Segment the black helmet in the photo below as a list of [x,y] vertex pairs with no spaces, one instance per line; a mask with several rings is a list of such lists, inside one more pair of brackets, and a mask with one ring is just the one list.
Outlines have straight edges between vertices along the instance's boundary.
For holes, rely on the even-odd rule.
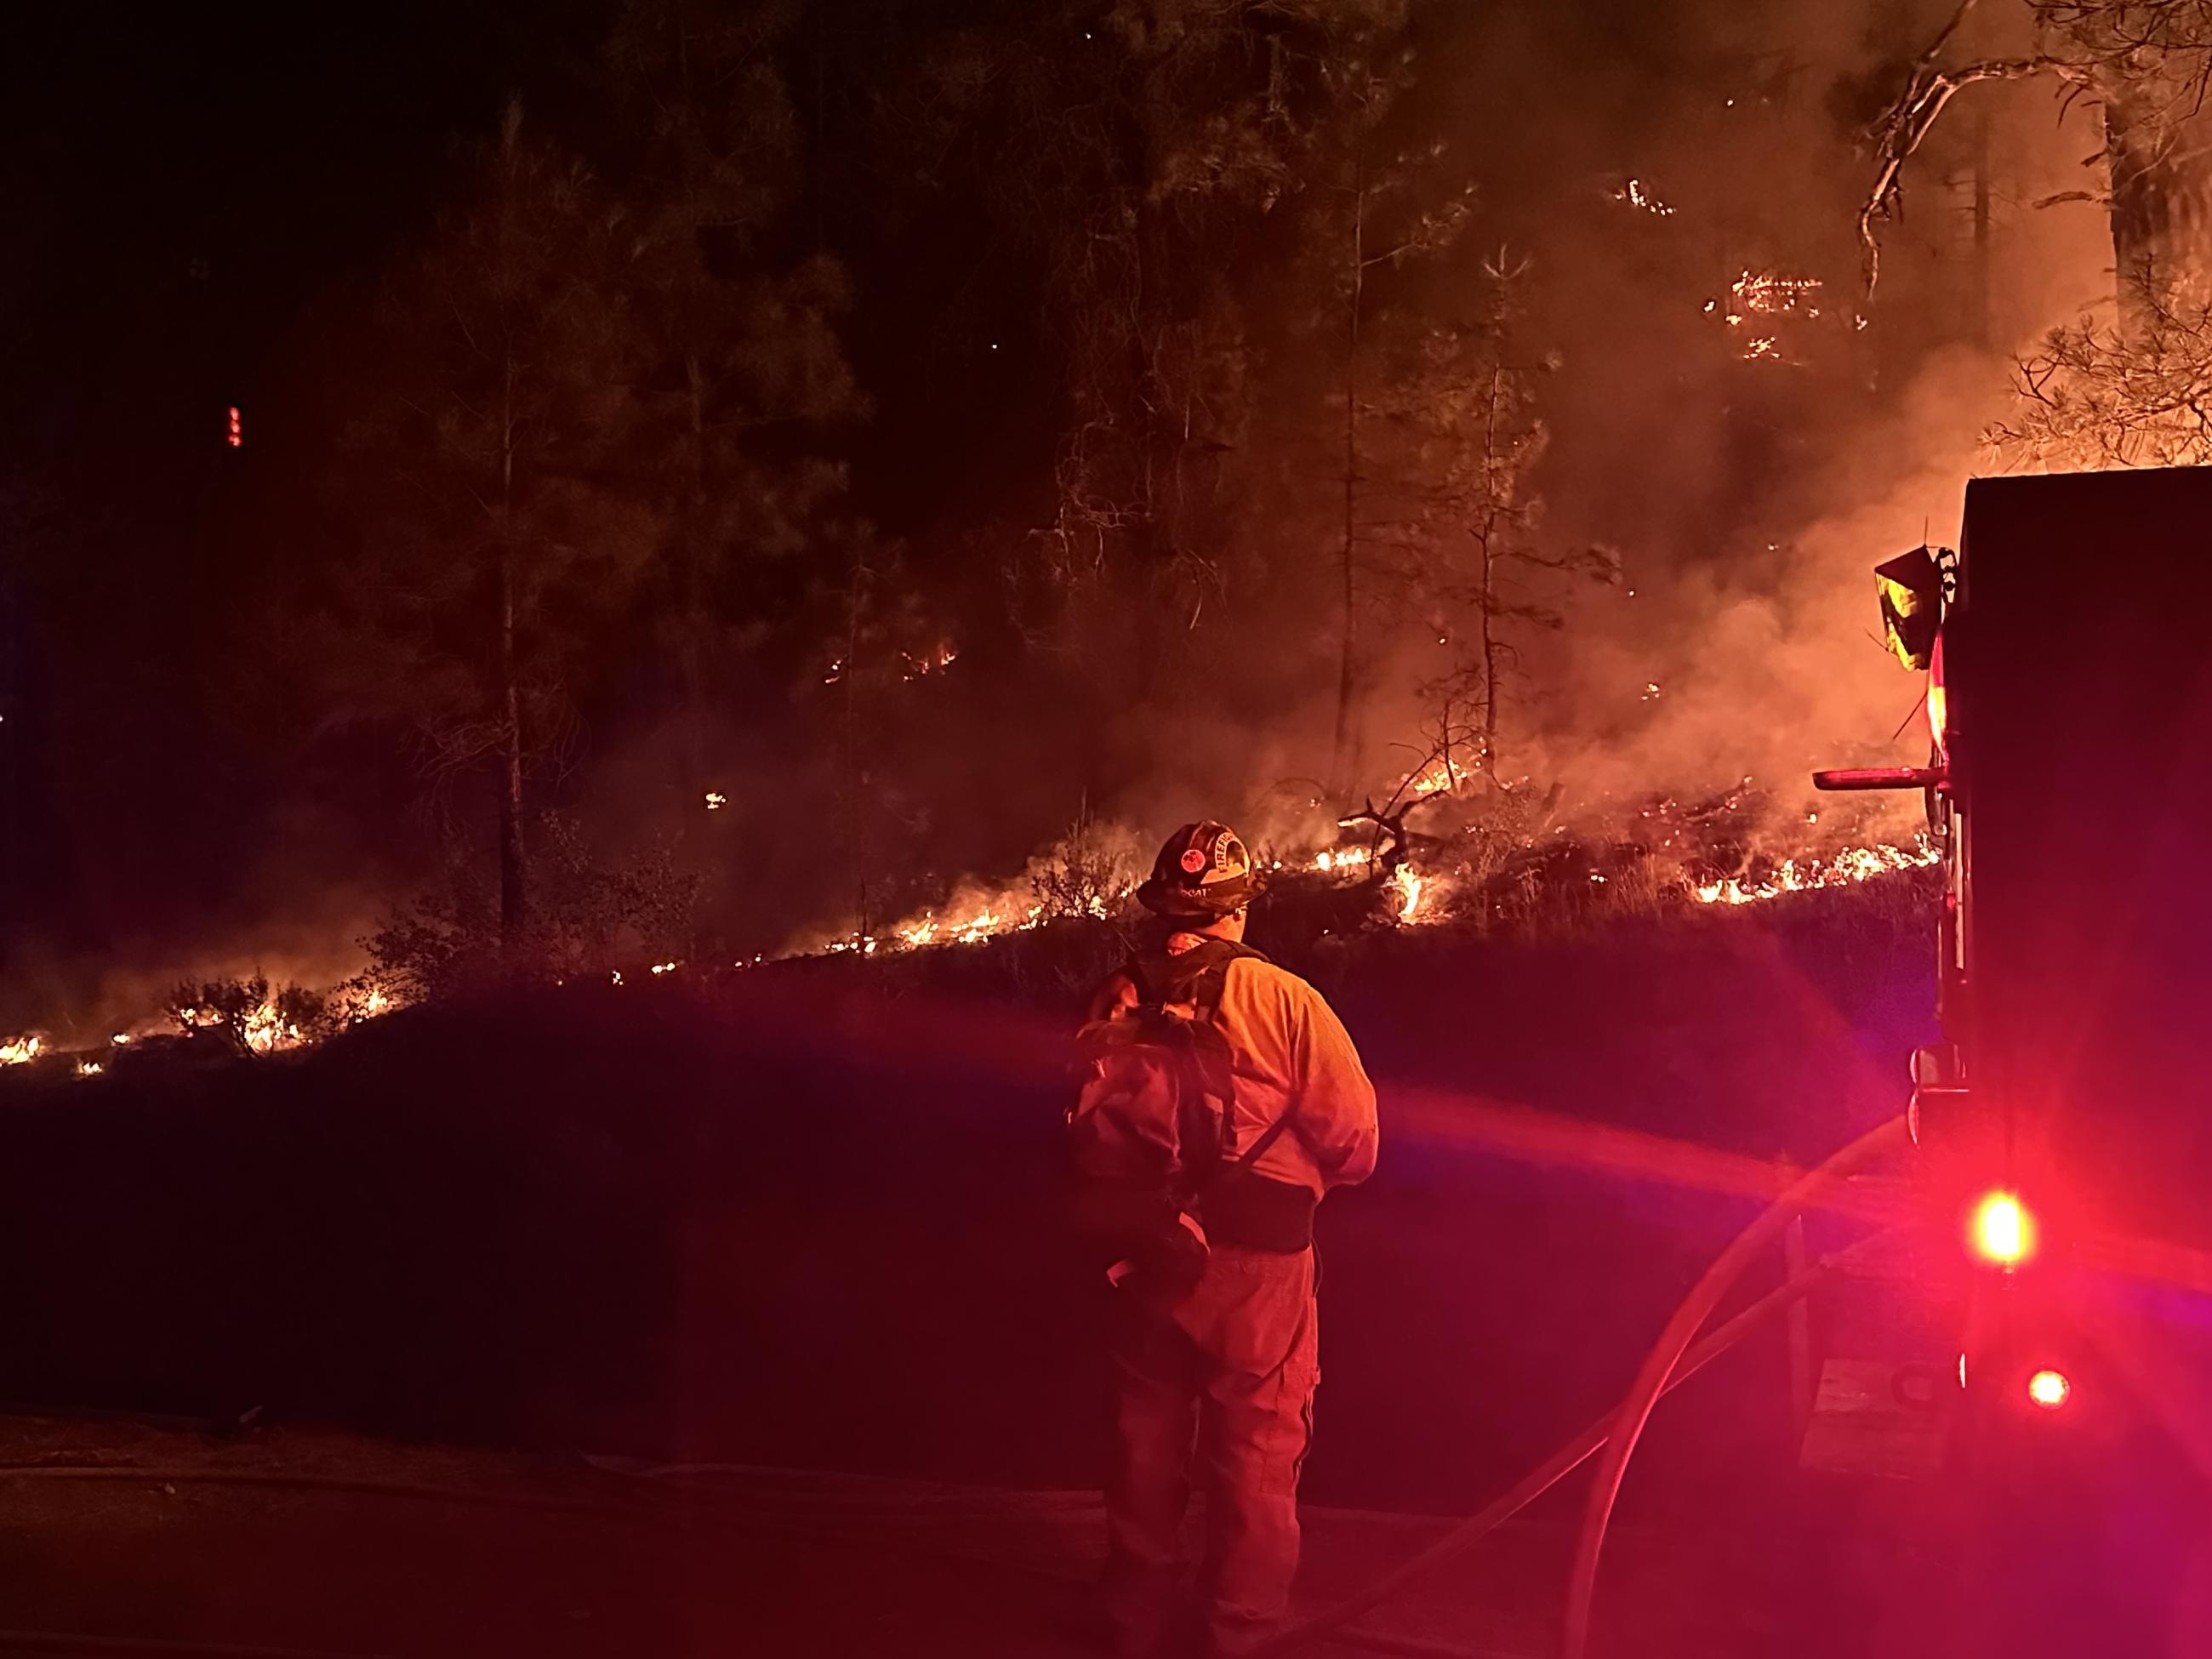
[[1210,921],[1234,914],[1260,893],[1264,884],[1245,846],[1228,825],[1211,820],[1184,825],[1170,837],[1158,854],[1151,878],[1139,886],[1136,896],[1142,905],[1165,917]]

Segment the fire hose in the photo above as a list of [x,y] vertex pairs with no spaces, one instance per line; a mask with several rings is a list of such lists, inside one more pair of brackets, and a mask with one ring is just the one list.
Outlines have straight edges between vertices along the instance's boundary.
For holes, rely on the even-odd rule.
[[1626,1470],[1657,1399],[1663,1394],[1697,1331],[1758,1253],[1778,1238],[1793,1218],[1874,1160],[1910,1143],[1909,1119],[1900,1115],[1849,1144],[1786,1190],[1717,1257],[1671,1316],[1613,1419],[1591,1488],[1570,1577],[1560,1650],[1563,1659],[1587,1659],[1599,1558]]
[[1790,1187],[1723,1252],[1676,1310],[1625,1399],[1505,1492],[1410,1559],[1351,1596],[1279,1632],[1253,1651],[1252,1659],[1273,1659],[1322,1638],[1383,1651],[1410,1651],[1413,1645],[1345,1627],[1426,1572],[1496,1530],[1602,1449],[1607,1452],[1584,1522],[1571,1583],[1565,1655],[1581,1659],[1587,1647],[1590,1598],[1599,1553],[1626,1467],[1656,1401],[1743,1340],[1767,1320],[1803,1299],[1835,1269],[1835,1260],[1823,1260],[1790,1278],[1692,1346],[1696,1333],[1756,1255],[1797,1216],[1867,1164],[1907,1140],[1906,1120],[1901,1115],[1850,1144]]

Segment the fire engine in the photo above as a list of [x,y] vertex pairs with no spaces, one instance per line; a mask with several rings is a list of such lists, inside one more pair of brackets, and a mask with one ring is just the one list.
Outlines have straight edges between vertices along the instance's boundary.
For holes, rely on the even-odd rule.
[[[1960,1550],[1945,1627],[1955,1651],[2185,1656],[2212,1648],[2212,469],[2166,469],[1977,479],[1968,485],[1959,549],[1916,549],[1877,569],[1892,647],[1928,678],[1930,758],[1926,767],[1816,775],[1821,787],[1923,789],[1945,860],[1937,997],[1942,1039],[1915,1054],[1910,1127],[1916,1178],[1956,1249],[1957,1389],[1940,1440],[1942,1494]],[[1922,1262],[1921,1281],[1943,1282],[1943,1263]]]

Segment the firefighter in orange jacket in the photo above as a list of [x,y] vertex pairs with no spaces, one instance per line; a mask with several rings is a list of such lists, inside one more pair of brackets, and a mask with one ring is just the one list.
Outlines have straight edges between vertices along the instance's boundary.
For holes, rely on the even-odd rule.
[[[1378,1136],[1375,1093],[1346,1030],[1315,988],[1253,952],[1229,962],[1210,1018],[1233,1052],[1232,1145],[1264,1144],[1236,1182],[1237,1200],[1200,1200],[1208,1252],[1199,1282],[1184,1291],[1127,1283],[1119,1292],[1115,1340],[1116,1449],[1109,1493],[1108,1597],[1122,1652],[1161,1652],[1174,1631],[1179,1535],[1194,1470],[1205,1496],[1206,1546],[1199,1585],[1212,1651],[1231,1655],[1261,1642],[1286,1612],[1300,1547],[1296,1489],[1310,1441],[1317,1364],[1316,1265],[1310,1231],[1314,1208],[1328,1189],[1364,1181],[1375,1167]],[[1212,821],[1186,826],[1168,841],[1137,896],[1159,919],[1154,948],[1171,958],[1220,939],[1240,945],[1259,878],[1246,848],[1226,825]],[[1093,1000],[1094,1020],[1137,1005],[1137,981],[1126,969],[1109,979]]]

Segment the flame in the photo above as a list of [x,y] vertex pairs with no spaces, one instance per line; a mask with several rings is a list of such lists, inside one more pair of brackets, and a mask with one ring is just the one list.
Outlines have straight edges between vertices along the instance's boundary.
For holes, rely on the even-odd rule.
[[109,1040],[112,1046],[119,1047],[128,1045],[133,1039],[129,1032],[116,1032],[112,1035]]
[[1389,885],[1397,899],[1396,920],[1402,924],[1413,922],[1425,892],[1431,885],[1431,881],[1415,872],[1410,865],[1401,865],[1393,873]]
[[1364,867],[1371,861],[1370,849],[1357,847],[1322,850],[1311,860],[1311,867],[1317,872],[1340,873]]
[[949,665],[957,659],[957,649],[948,641],[940,641],[933,649],[919,653],[901,651],[900,654],[906,665],[902,678],[910,681]]
[[1401,792],[1417,799],[1452,791],[1476,769],[1480,762],[1460,765],[1445,759],[1439,759],[1401,787]]
[[273,1002],[264,1002],[247,1016],[243,1024],[241,1035],[248,1048],[257,1054],[263,1054],[300,1042],[301,1033],[298,1025],[286,1021]]
[[[919,918],[899,926],[894,931],[899,944],[911,949],[941,944],[972,945],[1009,933],[1025,931],[1042,925],[1045,916],[1042,904],[1031,904],[1017,912],[1013,908],[988,905],[959,921],[942,921],[927,910]],[[1091,908],[1102,917],[1105,910],[1102,902],[1094,901]]]
[[0,1042],[0,1065],[17,1065],[27,1063],[36,1058],[43,1048],[43,1040],[36,1035],[27,1035],[5,1042]]
[[95,1076],[102,1073],[104,1067],[100,1062],[88,1060],[80,1061],[76,1069],[77,1076],[83,1077]]
[[1924,835],[1909,847],[1883,844],[1849,848],[1828,859],[1786,860],[1760,881],[1747,883],[1738,877],[1696,885],[1692,890],[1699,902],[1738,905],[1764,901],[1788,893],[1851,885],[1891,872],[1929,866],[1941,861],[1942,851]]

